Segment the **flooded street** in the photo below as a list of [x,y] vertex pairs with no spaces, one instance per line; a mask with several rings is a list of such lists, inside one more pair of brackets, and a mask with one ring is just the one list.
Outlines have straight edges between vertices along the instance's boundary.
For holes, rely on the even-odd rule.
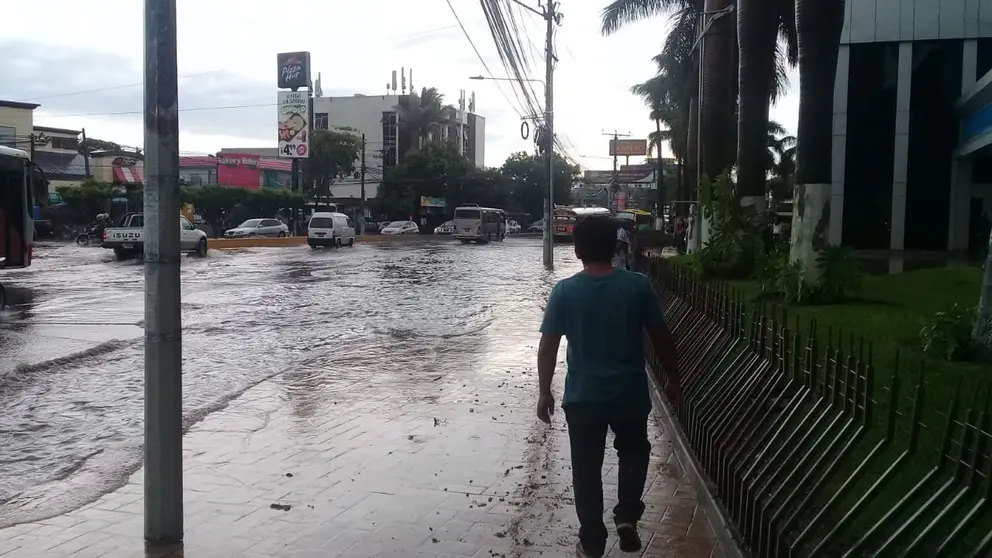
[[[479,374],[492,374],[493,365],[509,349],[518,352],[536,344],[536,331],[544,301],[554,281],[579,269],[570,246],[557,247],[557,271],[552,275],[542,270],[540,239],[515,239],[488,246],[469,246],[443,241],[312,252],[308,247],[227,252],[212,251],[208,258],[183,260],[184,416],[189,426],[262,381],[280,375],[307,381],[289,382],[286,388],[306,391],[292,404],[321,406],[320,396],[360,402],[365,390],[388,388],[400,401],[437,403],[437,379],[454,375],[470,385]],[[109,250],[40,246],[31,269],[3,273],[4,284],[11,286],[11,306],[0,319],[0,528],[68,512],[124,484],[141,465],[143,366],[143,266],[136,262],[114,263]]]

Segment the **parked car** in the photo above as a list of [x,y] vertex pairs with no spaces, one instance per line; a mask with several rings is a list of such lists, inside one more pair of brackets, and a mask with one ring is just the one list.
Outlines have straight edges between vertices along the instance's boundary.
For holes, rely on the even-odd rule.
[[443,223],[439,226],[434,229],[434,235],[447,235],[454,234],[455,230],[454,220],[450,220]]
[[419,227],[414,221],[393,221],[381,230],[381,233],[385,235],[402,235],[419,234]]
[[520,233],[521,229],[520,225],[517,221],[513,220],[508,220],[506,227],[506,234],[515,234]]
[[[117,260],[123,260],[143,254],[144,232],[143,213],[134,213],[125,215],[121,222],[121,226],[104,229],[102,247],[106,249],[112,249]],[[184,216],[179,216],[180,236],[180,250],[184,252],[192,252],[201,257],[206,256],[208,247],[207,235],[204,231],[197,229]]]
[[250,219],[242,223],[236,227],[225,231],[225,237],[229,238],[250,237],[283,237],[288,236],[289,230],[288,226],[276,219]]
[[544,228],[544,224],[543,219],[535,222],[531,224],[528,228],[528,232],[543,232]]

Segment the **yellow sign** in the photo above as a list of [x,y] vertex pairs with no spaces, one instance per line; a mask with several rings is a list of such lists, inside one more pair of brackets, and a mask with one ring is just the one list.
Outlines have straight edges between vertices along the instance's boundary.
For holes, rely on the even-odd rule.
[[192,223],[194,222],[195,214],[195,207],[191,204],[183,204],[181,208],[181,214],[188,220]]

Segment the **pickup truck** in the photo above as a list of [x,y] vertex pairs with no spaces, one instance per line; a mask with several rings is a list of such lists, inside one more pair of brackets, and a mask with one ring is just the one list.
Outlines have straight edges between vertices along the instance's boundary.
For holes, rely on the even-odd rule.
[[[142,254],[144,241],[144,226],[142,213],[131,213],[124,216],[119,227],[105,228],[102,247],[113,250],[117,260],[122,261]],[[180,251],[189,252],[201,257],[207,255],[207,236],[205,232],[196,228],[183,216],[179,216],[180,238]]]

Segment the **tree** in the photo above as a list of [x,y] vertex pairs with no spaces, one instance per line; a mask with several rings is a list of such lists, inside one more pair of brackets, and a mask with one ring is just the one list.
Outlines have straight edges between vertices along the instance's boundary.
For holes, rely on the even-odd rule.
[[448,116],[444,109],[443,96],[435,87],[422,88],[420,95],[413,91],[395,107],[398,115],[399,127],[411,140],[411,146],[416,149],[422,148],[430,140],[432,130],[447,120]]
[[788,134],[782,125],[774,121],[770,121],[767,128],[766,168],[771,169],[770,175],[768,179],[768,189],[772,192],[775,199],[791,199],[794,181],[796,146],[796,138]]
[[992,235],[990,235],[986,255],[982,285],[972,336],[976,346],[980,348],[986,358],[992,355]]
[[[545,156],[529,154],[525,152],[517,152],[509,156],[501,167],[499,172],[508,183],[509,196],[521,211],[532,216],[543,215],[543,211],[547,188],[547,160]],[[555,204],[570,204],[572,186],[580,180],[580,170],[555,152],[553,164],[553,178]]]
[[380,211],[390,216],[405,217],[411,215],[418,215],[420,211],[420,198],[425,196],[446,199],[450,207],[465,200],[449,199],[449,195],[460,181],[466,179],[475,169],[474,165],[458,152],[457,147],[449,144],[437,144],[429,143],[421,149],[408,153],[397,167],[388,168],[377,194],[377,201]]
[[[634,92],[644,98],[653,113],[656,105],[651,101],[652,95],[661,100],[669,115],[668,127],[672,137],[686,137],[683,162],[696,164],[696,116],[694,109],[698,92],[698,51],[692,47],[697,46],[698,22],[704,9],[704,0],[616,0],[603,10],[603,33],[609,35],[627,23],[664,13],[671,14],[672,28],[665,41],[661,54],[655,57],[660,79],[640,84]],[[705,75],[703,107],[703,150],[704,174],[714,176],[732,166],[738,143],[732,129],[739,86],[736,41],[731,16],[725,15],[715,22],[707,35],[705,50],[707,71]],[[772,55],[750,57],[747,64],[754,64],[758,60],[772,64],[774,70],[770,75],[765,71],[765,88],[773,99],[785,93],[788,86],[786,63],[795,61],[795,34],[788,31],[794,26],[785,5],[793,0],[774,0],[779,6],[777,27],[771,26]],[[705,11],[721,9],[734,4],[733,0],[706,0]],[[778,28],[787,40],[789,57],[774,48]],[[695,184],[696,168],[687,168],[683,173],[685,183]],[[678,161],[680,157],[674,145],[672,149]],[[769,44],[766,35],[761,45]]]
[[304,170],[304,182],[308,187],[308,193],[324,196],[329,195],[330,186],[336,181],[351,177],[355,171],[361,157],[362,149],[362,141],[352,128],[336,128],[332,130],[324,130],[316,131],[312,137],[310,157],[305,161]]
[[765,142],[768,130],[769,106],[774,97],[776,78],[776,64],[782,53],[776,45],[780,30],[787,47],[788,62],[793,66],[798,56],[795,20],[795,0],[737,0],[737,31],[739,47],[739,92],[737,150],[737,186],[745,206],[754,206],[758,213],[763,213],[768,168]]
[[92,220],[98,214],[105,212],[108,205],[115,193],[113,184],[99,182],[92,179],[88,179],[77,186],[61,186],[56,188],[63,202],[67,204],[73,213],[76,219]]
[[196,211],[206,222],[211,228],[215,237],[219,236],[225,229],[225,222],[234,208],[247,200],[251,192],[241,188],[218,186],[211,185],[197,188],[188,188],[183,190],[182,201],[193,205]]
[[813,284],[819,281],[820,271],[816,261],[818,252],[826,247],[828,242],[832,180],[833,99],[841,32],[844,19],[844,0],[795,0],[799,55],[800,96],[792,231],[790,253],[790,261],[801,263],[806,281]]

